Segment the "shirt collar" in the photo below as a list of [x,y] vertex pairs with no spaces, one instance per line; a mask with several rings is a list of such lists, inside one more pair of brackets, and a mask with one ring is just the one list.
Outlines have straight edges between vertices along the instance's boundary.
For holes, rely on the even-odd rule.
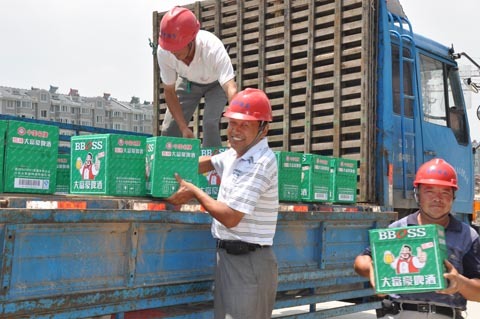
[[263,137],[259,142],[254,145],[244,154],[240,157],[243,160],[249,161],[251,160],[255,162],[262,154],[262,150],[266,148],[268,148],[268,141],[266,137]]
[[[462,228],[461,224],[462,223],[451,214],[449,214],[450,219],[449,223],[446,228],[446,230],[460,232]],[[418,216],[420,212],[421,211],[418,211],[414,213],[407,216],[407,225],[410,226],[414,226],[418,225]]]

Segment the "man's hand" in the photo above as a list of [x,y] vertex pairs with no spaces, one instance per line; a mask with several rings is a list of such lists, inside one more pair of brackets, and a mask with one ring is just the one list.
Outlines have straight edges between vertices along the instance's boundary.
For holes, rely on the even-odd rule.
[[176,193],[172,194],[171,196],[166,199],[166,201],[174,205],[180,205],[188,202],[194,198],[194,196],[191,188],[194,185],[184,180],[176,173],[175,172],[175,177],[177,181],[179,184],[179,188]]
[[460,276],[461,276],[455,267],[447,260],[445,260],[444,263],[448,271],[444,274],[444,278],[448,279],[449,284],[447,288],[442,290],[437,291],[437,293],[446,294],[454,294],[460,291],[461,280]]
[[186,128],[182,129],[182,137],[185,138],[193,138],[195,137],[193,131],[188,127],[184,127]]

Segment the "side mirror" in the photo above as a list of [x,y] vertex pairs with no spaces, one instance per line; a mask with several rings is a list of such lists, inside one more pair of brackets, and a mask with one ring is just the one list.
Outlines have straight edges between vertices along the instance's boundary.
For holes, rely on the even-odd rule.
[[477,109],[477,117],[480,121],[480,105]]

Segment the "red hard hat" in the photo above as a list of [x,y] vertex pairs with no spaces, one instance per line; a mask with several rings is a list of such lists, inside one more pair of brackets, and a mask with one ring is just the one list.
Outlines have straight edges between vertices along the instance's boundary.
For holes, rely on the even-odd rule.
[[415,188],[420,184],[436,185],[443,186],[448,186],[452,187],[456,190],[458,190],[457,179],[457,175],[455,169],[447,162],[439,158],[435,158],[421,165],[416,174],[415,179],[413,183]]
[[166,13],[161,20],[160,26],[159,45],[165,50],[175,52],[187,46],[196,36],[199,30],[200,26],[199,22],[193,13],[193,12],[185,8],[176,6]]
[[245,120],[272,121],[272,111],[270,102],[266,94],[261,90],[252,88],[248,88],[237,93],[230,102],[229,105],[224,114],[225,117],[234,119]]

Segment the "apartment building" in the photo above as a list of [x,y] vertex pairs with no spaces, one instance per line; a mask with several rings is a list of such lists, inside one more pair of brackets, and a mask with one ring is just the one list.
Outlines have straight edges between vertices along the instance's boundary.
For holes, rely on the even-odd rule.
[[106,93],[97,97],[86,97],[80,96],[78,90],[71,88],[68,94],[57,93],[58,87],[51,86],[48,90],[39,88],[23,89],[0,86],[0,114],[11,115],[20,117],[60,122],[71,124],[84,125],[110,129],[153,134],[153,105],[147,102],[141,103],[138,97],[134,97],[128,102],[119,101]]

